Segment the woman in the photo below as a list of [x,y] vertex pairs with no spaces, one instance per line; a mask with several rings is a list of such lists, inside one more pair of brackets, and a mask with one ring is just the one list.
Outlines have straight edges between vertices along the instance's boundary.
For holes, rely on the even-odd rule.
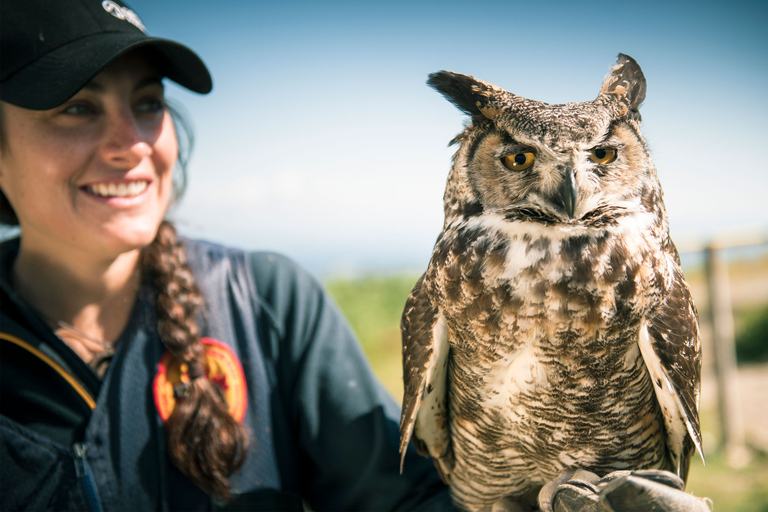
[[176,510],[241,509],[302,509],[303,502],[316,509],[450,509],[450,497],[427,459],[409,455],[402,477],[397,469],[398,408],[373,378],[348,327],[316,282],[286,259],[273,254],[249,254],[200,242],[180,240],[164,216],[176,197],[173,177],[179,148],[173,120],[164,100],[162,77],[205,95],[213,87],[206,67],[193,52],[180,44],[146,36],[140,18],[121,2],[93,0],[6,0],[2,1],[2,75],[0,85],[0,209],[3,224],[20,226],[20,237],[0,246],[1,358],[2,509],[153,509]]

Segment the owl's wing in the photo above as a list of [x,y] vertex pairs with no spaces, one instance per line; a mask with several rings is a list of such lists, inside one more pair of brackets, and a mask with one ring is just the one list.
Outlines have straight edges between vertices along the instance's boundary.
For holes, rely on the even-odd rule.
[[451,468],[447,465],[451,450],[448,426],[447,393],[447,369],[449,348],[445,320],[429,298],[424,285],[424,274],[416,284],[407,300],[402,319],[404,393],[400,429],[401,473],[407,448],[412,436],[414,444],[421,455],[433,457],[441,474],[446,482]]
[[663,413],[667,435],[667,446],[681,478],[686,479],[690,460],[695,446],[703,458],[701,433],[698,413],[701,381],[701,348],[696,310],[688,286],[676,261],[674,246],[666,256],[671,275],[666,284],[666,293],[657,309],[649,316],[647,321],[641,328],[639,345],[645,362],[653,381],[655,392]]

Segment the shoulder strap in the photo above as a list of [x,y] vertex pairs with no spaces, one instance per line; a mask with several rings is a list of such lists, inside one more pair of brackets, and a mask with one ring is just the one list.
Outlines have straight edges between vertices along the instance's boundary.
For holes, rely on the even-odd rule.
[[[63,383],[74,391],[85,403],[92,411],[95,407],[95,400],[81,382],[61,364],[52,357],[39,348],[41,342],[28,335],[23,338],[5,331],[7,326],[4,318],[3,327],[3,331],[0,331],[0,341],[2,347],[3,361],[2,365],[11,364],[12,355],[15,351],[14,348],[21,350],[34,357],[45,365],[49,374],[58,376]],[[18,384],[19,383],[6,382],[6,379],[2,379],[2,386]],[[14,347],[10,348],[9,344]]]

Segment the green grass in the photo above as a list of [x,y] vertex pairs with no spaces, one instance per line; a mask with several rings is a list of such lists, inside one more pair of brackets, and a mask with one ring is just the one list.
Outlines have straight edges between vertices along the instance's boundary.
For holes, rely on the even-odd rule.
[[728,466],[721,454],[707,455],[706,465],[702,465],[700,457],[696,456],[692,461],[686,490],[696,496],[710,498],[714,506],[714,512],[768,512],[768,458],[764,455],[757,454],[745,468],[735,469]]
[[703,410],[700,414],[704,444],[706,464],[702,464],[701,458],[696,454],[692,460],[686,490],[697,496],[711,499],[714,504],[714,512],[768,512],[768,457],[765,453],[755,452],[753,457],[745,467],[734,469],[727,464],[723,453],[717,449],[718,440],[720,436],[716,405]]
[[341,308],[356,334],[376,374],[389,391],[399,402],[402,398],[402,374],[400,320],[407,297],[419,276],[411,275],[395,275],[393,276],[368,276],[357,279],[332,279],[326,283],[326,288]]
[[768,361],[768,305],[737,309],[734,313],[735,330],[736,332],[735,344],[737,359],[740,363],[755,362],[763,362]]

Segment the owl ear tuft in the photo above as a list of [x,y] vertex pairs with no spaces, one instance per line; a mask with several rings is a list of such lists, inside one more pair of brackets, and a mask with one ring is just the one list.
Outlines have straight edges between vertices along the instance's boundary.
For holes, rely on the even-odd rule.
[[618,99],[627,109],[634,114],[638,112],[640,105],[644,100],[646,95],[646,80],[640,67],[632,57],[619,53],[617,60],[617,64],[611,68],[611,72],[605,78],[600,91],[600,95],[610,94],[615,95]]
[[498,111],[492,100],[500,94],[505,94],[504,90],[470,76],[448,71],[439,71],[429,75],[427,84],[439,92],[459,109],[468,115],[475,117],[480,116],[493,120],[496,116]]

